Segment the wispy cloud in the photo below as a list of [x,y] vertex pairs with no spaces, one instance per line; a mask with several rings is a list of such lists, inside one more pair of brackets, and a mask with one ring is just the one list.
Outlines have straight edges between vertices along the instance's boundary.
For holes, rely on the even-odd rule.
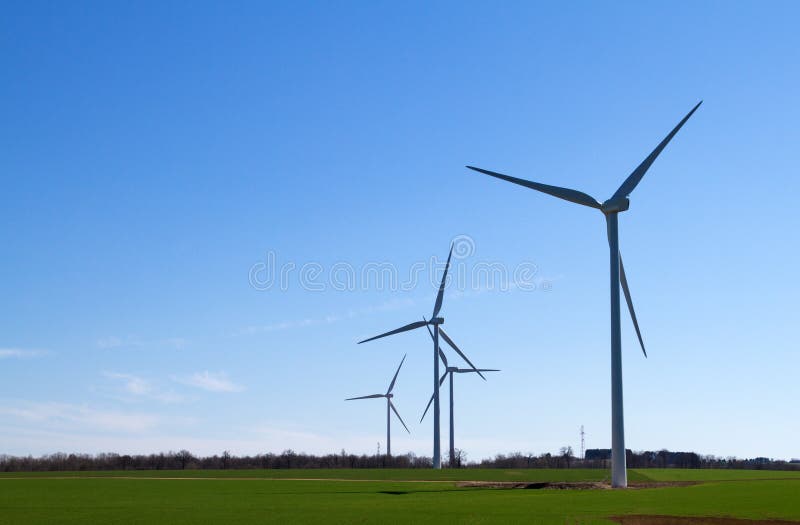
[[166,346],[179,350],[184,348],[187,343],[187,339],[180,337],[172,337],[160,339],[148,340],[143,340],[133,336],[120,337],[118,336],[109,336],[100,338],[96,342],[96,346],[101,349],[134,348],[138,348],[152,346],[157,346],[161,347]]
[[0,413],[6,421],[16,419],[31,423],[42,423],[53,428],[78,428],[85,430],[131,432],[141,432],[149,430],[157,425],[159,417],[151,414],[122,412],[118,411],[97,409],[87,406],[53,402],[22,402],[10,404],[0,404]]
[[47,354],[47,352],[42,350],[30,349],[8,348],[0,348],[0,359],[19,358],[28,358],[39,357]]
[[117,348],[125,346],[130,346],[133,344],[128,340],[124,340],[121,338],[114,336],[109,336],[97,340],[96,344],[98,348],[105,349],[110,349]]
[[183,401],[183,396],[171,391],[164,390],[157,387],[147,380],[143,378],[130,374],[111,372],[106,372],[102,375],[113,380],[122,382],[124,391],[128,394],[139,398],[150,399],[168,403],[171,403]]
[[323,317],[283,321],[264,325],[250,326],[240,330],[235,335],[249,335],[260,333],[279,331],[321,325],[328,325],[342,321],[356,318],[378,312],[397,310],[415,305],[415,301],[409,298],[387,301],[378,305],[365,307],[356,309],[348,309],[347,311],[333,314],[329,314]]
[[214,392],[228,393],[233,392],[240,392],[244,390],[243,386],[235,383],[228,379],[227,375],[223,373],[212,373],[208,371],[199,372],[187,377],[173,377],[173,380],[182,384],[202,389],[207,391]]
[[[197,422],[173,418],[160,421],[159,428],[140,433],[114,433],[100,432],[91,428],[57,429],[51,425],[3,418],[0,422],[0,440],[3,444],[3,453],[24,456],[30,454],[36,455],[52,453],[56,451],[94,453],[113,451],[122,454],[147,454],[160,451],[187,449],[197,455],[212,455],[228,450],[235,454],[258,454],[267,451],[278,453],[288,448],[298,451],[321,454],[340,450],[344,445],[349,450],[356,448],[350,441],[343,441],[332,436],[317,434],[311,431],[298,429],[294,426],[253,429],[245,426],[233,427],[217,437],[207,437],[219,431],[219,424],[211,423],[203,432],[198,432]],[[369,438],[367,446],[372,447],[375,440],[381,437],[377,435]]]

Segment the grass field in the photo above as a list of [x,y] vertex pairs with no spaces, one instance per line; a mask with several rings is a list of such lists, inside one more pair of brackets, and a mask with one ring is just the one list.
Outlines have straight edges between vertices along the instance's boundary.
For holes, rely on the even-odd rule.
[[769,519],[800,520],[800,472],[654,469],[629,471],[630,480],[641,482],[699,481],[699,484],[622,490],[537,490],[459,487],[455,480],[512,481],[603,481],[609,473],[601,470],[375,470],[174,471],[71,473],[7,473],[0,475],[0,523],[113,523],[117,524],[202,523],[545,523],[613,523],[608,517],[623,515],[716,516],[764,520]]

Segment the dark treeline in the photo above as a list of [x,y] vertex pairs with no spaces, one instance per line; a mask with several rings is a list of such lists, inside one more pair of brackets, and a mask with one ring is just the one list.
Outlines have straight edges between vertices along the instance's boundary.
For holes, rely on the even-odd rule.
[[[722,458],[711,455],[702,455],[692,452],[674,452],[666,450],[634,452],[626,449],[626,463],[629,468],[679,468],[704,469],[800,470],[800,460],[775,460],[763,457],[744,459],[733,457]],[[488,468],[610,468],[611,449],[587,449],[584,459],[573,457],[571,447],[564,447],[559,454],[526,455],[518,452],[507,455],[500,454],[491,459],[486,459],[477,464],[467,465]]]
[[[200,457],[186,450],[145,455],[122,455],[114,453],[105,453],[93,455],[56,453],[35,458],[0,455],[0,472],[44,471],[156,470],[211,469],[276,469],[355,468],[432,468],[432,458],[411,453],[398,456],[348,454],[343,449],[341,453],[318,456],[287,450],[279,454],[270,453],[252,456],[235,456],[226,451],[219,455]],[[627,450],[627,465],[632,468],[690,468],[800,470],[800,460],[785,461],[766,458],[741,459],[733,457],[722,458],[687,452],[656,451],[634,452]],[[518,452],[497,455],[493,458],[472,462],[466,461],[466,452],[457,451],[456,464],[463,468],[610,468],[610,449],[587,449],[584,459],[574,457],[571,447],[565,447],[557,454],[525,454]]]
[[411,453],[402,456],[364,455],[347,454],[344,450],[339,454],[333,454],[318,456],[287,450],[279,454],[270,453],[252,456],[235,456],[226,451],[219,455],[202,457],[194,455],[186,450],[146,455],[122,455],[114,453],[88,454],[72,454],[58,453],[36,457],[19,457],[0,454],[0,471],[8,472],[19,471],[76,471],[109,470],[173,470],[196,469],[287,469],[332,468],[430,468],[433,464],[431,458],[417,456]]

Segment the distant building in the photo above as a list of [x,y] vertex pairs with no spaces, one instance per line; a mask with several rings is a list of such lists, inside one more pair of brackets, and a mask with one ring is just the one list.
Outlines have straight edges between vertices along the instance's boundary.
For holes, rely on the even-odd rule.
[[[587,449],[585,452],[585,460],[611,460],[611,449]],[[630,458],[633,452],[629,449],[626,449],[626,457]]]
[[[701,459],[696,453],[688,452],[675,452],[663,450],[657,452],[651,451],[638,452],[634,454],[630,449],[626,449],[626,461],[628,466],[634,468],[657,467],[699,468],[701,465]],[[611,458],[611,449],[587,449],[584,457],[588,461],[609,461]]]
[[611,449],[587,449],[585,452],[585,460],[610,460],[611,456]]

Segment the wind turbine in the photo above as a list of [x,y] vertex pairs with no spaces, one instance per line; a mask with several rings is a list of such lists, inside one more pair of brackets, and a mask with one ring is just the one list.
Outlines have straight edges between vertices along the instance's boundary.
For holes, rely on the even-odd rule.
[[703,102],[701,100],[675,127],[637,168],[631,173],[613,195],[602,204],[587,194],[576,190],[538,183],[470,166],[467,168],[504,180],[536,190],[571,202],[598,209],[605,215],[610,254],[611,364],[612,422],[612,487],[627,487],[627,480],[624,433],[620,319],[620,303],[619,290],[621,284],[639,342],[646,358],[646,352],[633,305],[619,249],[618,230],[618,214],[629,209],[629,195],[634,190],[657,157],[670,141]]
[[434,396],[434,432],[433,455],[433,468],[441,469],[440,440],[439,380],[439,361],[438,357],[439,347],[439,335],[485,380],[484,376],[479,372],[453,341],[445,332],[440,325],[444,323],[444,318],[439,316],[442,305],[445,284],[453,249],[452,243],[446,265],[435,303],[432,315],[430,320],[425,319],[411,323],[399,328],[358,342],[359,344],[385,337],[427,326],[433,325],[433,337],[434,347],[433,354],[434,366],[433,374]]
[[[440,357],[446,369],[444,373],[441,377],[438,384],[441,386],[449,374],[450,412],[449,445],[450,463],[451,467],[455,466],[454,428],[454,374],[460,373],[498,372],[501,370],[493,369],[481,369],[452,367],[448,365],[447,359],[443,351],[439,350]],[[420,424],[427,413],[434,398],[433,394],[420,420]]]
[[377,398],[386,398],[387,404],[387,433],[386,450],[387,456],[391,456],[391,427],[390,423],[391,419],[391,411],[394,411],[395,414],[409,434],[410,432],[392,402],[393,395],[392,392],[398,375],[406,356],[405,354],[385,394],[375,394],[345,399],[348,400],[355,400]]

